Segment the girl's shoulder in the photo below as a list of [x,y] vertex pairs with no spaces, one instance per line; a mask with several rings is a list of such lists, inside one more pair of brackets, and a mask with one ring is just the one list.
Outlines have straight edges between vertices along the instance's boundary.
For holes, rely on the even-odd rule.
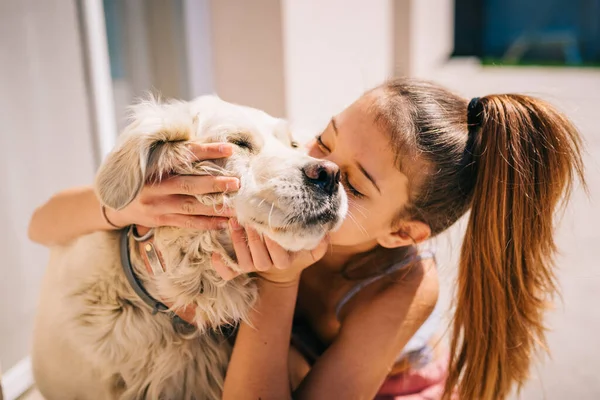
[[410,292],[423,297],[419,300],[425,305],[431,305],[431,309],[436,306],[439,286],[435,260],[435,246],[428,244],[416,247],[413,252],[398,260],[376,275],[357,282],[340,300],[336,308],[336,314],[340,322],[352,309],[361,304],[371,304],[383,307],[396,307],[399,301],[411,301]]

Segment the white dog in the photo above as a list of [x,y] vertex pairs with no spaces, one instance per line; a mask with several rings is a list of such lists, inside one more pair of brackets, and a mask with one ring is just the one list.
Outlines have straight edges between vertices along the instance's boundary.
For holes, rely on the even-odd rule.
[[[100,232],[81,237],[66,246],[54,248],[43,284],[34,335],[33,364],[37,386],[47,399],[216,399],[220,397],[231,348],[225,329],[244,319],[258,294],[252,276],[242,275],[229,282],[223,281],[210,266],[211,252],[222,253],[232,268],[237,268],[228,230],[213,232],[164,227],[154,230],[153,237],[139,238],[125,232]],[[167,174],[212,174],[236,176],[242,181],[238,193],[198,196],[200,202],[217,207],[232,205],[241,224],[251,226],[289,250],[311,249],[317,245],[327,232],[339,226],[347,210],[347,199],[339,181],[340,170],[333,164],[312,158],[295,149],[287,124],[258,110],[227,103],[213,96],[204,96],[193,101],[160,103],[154,100],[142,102],[133,108],[133,121],[121,136],[120,143],[100,168],[96,182],[97,194],[106,206],[119,209],[131,202],[146,182],[159,180]],[[227,141],[235,145],[234,155],[226,159],[191,163],[186,141]],[[171,310],[181,314],[182,310],[192,311],[193,319],[184,323]]]

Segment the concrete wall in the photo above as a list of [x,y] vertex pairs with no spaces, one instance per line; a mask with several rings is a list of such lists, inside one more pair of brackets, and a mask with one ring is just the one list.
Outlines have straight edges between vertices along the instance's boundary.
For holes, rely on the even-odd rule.
[[378,84],[393,74],[392,31],[393,27],[392,0],[384,0],[375,2],[362,0],[306,0],[302,1],[282,0],[260,0],[249,3],[232,0],[210,1],[214,89],[223,99],[258,107],[278,116],[285,116],[303,128],[313,131],[322,128],[328,119],[348,105],[366,90]]
[[280,0],[255,0],[251,1],[225,0],[213,0],[210,4],[214,90],[225,100],[260,108],[276,116],[286,116],[284,89],[283,44],[282,39],[281,4]]
[[395,75],[426,76],[446,60],[452,52],[454,0],[382,0],[378,1],[358,0],[261,0],[250,3],[233,0],[212,0],[210,4],[214,90],[225,99],[258,107],[279,116],[285,116],[295,123],[309,130],[320,129],[333,114],[339,112],[368,89]]
[[454,32],[454,0],[411,0],[410,18],[411,28],[410,34],[411,44],[410,64],[411,66],[410,75],[417,77],[426,77],[436,69],[442,67],[452,53]]
[[283,7],[285,63],[285,93],[289,119],[308,129],[322,129],[331,116],[339,112],[366,91],[392,75],[392,5],[390,1],[340,0],[308,0],[302,1],[282,0]]
[[442,66],[449,58],[453,50],[454,24],[454,0],[392,0],[393,23],[394,75],[399,76],[426,77]]
[[39,283],[47,260],[47,251],[27,240],[27,225],[33,209],[61,188],[91,183],[93,173],[93,147],[76,12],[74,2],[59,0],[5,0],[0,2],[0,97],[0,120],[2,124],[0,135],[0,225],[2,229],[0,248],[0,361],[4,372],[28,354],[34,312],[37,300]]

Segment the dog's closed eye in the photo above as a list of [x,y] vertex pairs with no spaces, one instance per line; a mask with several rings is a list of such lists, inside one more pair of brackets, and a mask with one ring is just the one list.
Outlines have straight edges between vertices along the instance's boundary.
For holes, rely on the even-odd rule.
[[248,136],[240,134],[240,135],[233,136],[228,138],[228,142],[233,144],[238,147],[242,149],[245,149],[251,152],[254,150],[254,146],[251,140]]

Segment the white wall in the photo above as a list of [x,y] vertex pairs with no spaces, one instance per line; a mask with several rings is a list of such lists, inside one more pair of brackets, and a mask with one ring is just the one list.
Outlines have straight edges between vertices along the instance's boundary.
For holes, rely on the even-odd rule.
[[187,72],[189,83],[188,94],[190,99],[206,94],[214,93],[213,70],[213,66],[211,42],[211,9],[209,0],[184,0],[183,3],[186,50]]
[[284,77],[281,9],[282,5],[280,0],[254,0],[250,1],[228,0],[212,0],[210,4],[212,57],[213,67],[214,90],[225,100],[262,109],[271,114],[279,117],[286,116],[286,106],[284,98]]
[[73,1],[55,0],[2,0],[0,4],[0,161],[0,260],[0,360],[4,372],[28,354],[31,335],[33,315],[37,300],[38,286],[45,267],[47,253],[45,249],[29,242],[26,236],[28,221],[34,208],[59,189],[91,182],[94,169],[93,145],[88,112],[76,11]]
[[425,78],[445,64],[453,51],[454,27],[454,0],[393,0],[393,14],[394,36],[393,40],[394,54],[394,72],[396,76],[407,76]]
[[411,76],[425,78],[447,61],[453,50],[454,32],[454,0],[410,0],[410,50],[409,59]]
[[255,106],[277,115],[284,115],[297,125],[311,131],[321,129],[328,119],[348,105],[364,92],[398,73],[422,77],[428,75],[447,60],[453,49],[453,30],[454,0],[262,0],[246,5],[234,0],[212,0],[210,4],[215,90],[225,99]]
[[348,105],[364,92],[398,73],[420,76],[426,76],[447,59],[452,51],[454,0],[261,0],[246,6],[234,0],[213,0],[210,5],[215,89],[225,99],[255,106],[277,115],[284,115],[297,125],[310,131],[321,129],[330,117]]
[[288,119],[302,127],[313,130],[322,129],[329,118],[359,97],[364,91],[371,88],[391,76],[393,63],[392,44],[392,3],[388,0],[373,1],[357,0],[306,0],[302,1],[282,0],[285,72],[285,94]]

